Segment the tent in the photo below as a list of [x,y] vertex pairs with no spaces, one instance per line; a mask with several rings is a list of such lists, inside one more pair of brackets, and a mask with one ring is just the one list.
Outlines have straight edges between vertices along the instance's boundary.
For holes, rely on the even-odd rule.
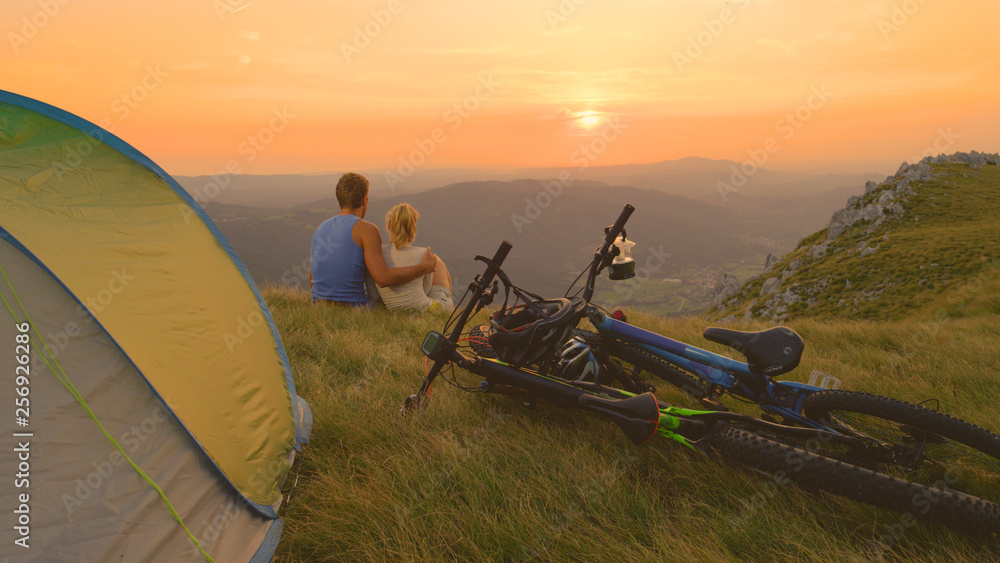
[[0,424],[4,430],[0,450],[0,556],[13,561],[269,561],[273,555],[283,526],[277,516],[293,458],[308,439],[312,419],[307,404],[296,395],[288,360],[270,312],[242,262],[207,214],[169,175],[133,147],[90,122],[38,101],[0,91],[0,382]]

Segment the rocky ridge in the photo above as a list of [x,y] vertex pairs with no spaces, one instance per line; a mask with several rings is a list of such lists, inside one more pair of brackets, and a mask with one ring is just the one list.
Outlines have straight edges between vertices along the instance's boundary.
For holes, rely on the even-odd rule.
[[866,184],[864,194],[851,196],[844,207],[834,212],[827,228],[803,239],[795,250],[779,259],[769,255],[762,273],[748,279],[741,285],[732,273],[721,275],[713,291],[714,310],[709,313],[721,318],[719,322],[733,322],[760,319],[779,324],[788,319],[792,308],[799,310],[811,307],[830,295],[831,286],[835,285],[838,291],[832,293],[845,296],[835,305],[849,308],[877,298],[895,282],[890,278],[863,288],[852,288],[850,277],[829,275],[806,281],[801,273],[830,256],[853,257],[863,260],[877,253],[890,236],[891,227],[906,218],[919,223],[919,216],[908,217],[908,201],[920,191],[922,184],[938,177],[932,165],[949,164],[964,164],[973,169],[1000,165],[1000,155],[974,152],[927,157],[915,164],[903,163],[894,175],[877,184],[871,181]]

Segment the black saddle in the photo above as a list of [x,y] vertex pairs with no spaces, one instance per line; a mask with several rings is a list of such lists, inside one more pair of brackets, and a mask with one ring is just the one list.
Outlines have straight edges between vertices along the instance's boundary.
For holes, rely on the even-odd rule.
[[708,340],[729,346],[745,355],[751,372],[758,375],[775,376],[789,372],[799,365],[804,346],[804,342],[798,334],[786,327],[777,327],[757,332],[743,332],[715,327],[705,329],[703,336]]

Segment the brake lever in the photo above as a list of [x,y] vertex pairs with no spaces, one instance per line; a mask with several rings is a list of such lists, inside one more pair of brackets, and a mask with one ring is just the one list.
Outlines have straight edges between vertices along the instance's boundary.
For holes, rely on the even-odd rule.
[[491,287],[488,291],[484,291],[480,301],[481,307],[490,306],[488,305],[492,304],[499,289],[499,285],[497,280],[494,280]]
[[[621,235],[620,236],[624,239],[623,240],[627,239],[627,234],[625,228],[623,227],[621,231]],[[608,235],[613,227],[614,226],[606,226],[604,230],[604,235]]]
[[617,246],[613,246],[605,253],[601,253],[601,246],[595,251],[595,255],[600,255],[601,259],[596,273],[599,275],[603,270],[611,264],[614,258],[620,254],[620,250]]

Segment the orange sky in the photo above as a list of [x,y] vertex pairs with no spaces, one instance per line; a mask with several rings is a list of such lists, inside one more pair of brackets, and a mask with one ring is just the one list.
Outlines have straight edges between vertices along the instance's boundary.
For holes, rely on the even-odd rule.
[[321,0],[86,0],[5,0],[0,7],[4,44],[0,46],[0,88],[39,99],[108,126],[174,175],[220,172],[233,161],[246,173],[333,172],[348,169],[395,169],[403,159],[419,168],[569,166],[582,147],[600,148],[586,157],[592,166],[655,161],[693,156],[741,160],[769,145],[767,167],[888,173],[923,151],[1000,150],[1000,2],[983,0],[948,3],[936,0],[805,2],[801,0],[736,0],[729,2],[630,0],[529,0],[332,2]]

